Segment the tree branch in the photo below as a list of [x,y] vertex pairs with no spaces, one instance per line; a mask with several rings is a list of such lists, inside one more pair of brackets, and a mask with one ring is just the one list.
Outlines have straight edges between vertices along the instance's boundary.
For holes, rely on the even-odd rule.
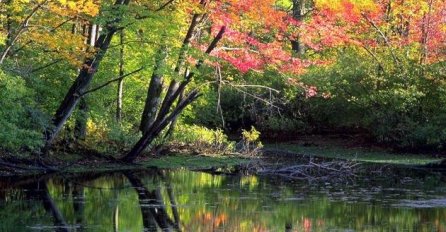
[[174,1],[175,0],[170,0],[168,1],[160,7],[159,8],[155,10],[157,12],[162,10]]
[[106,82],[103,84],[91,89],[84,92],[80,95],[80,97],[85,96],[85,95],[98,90],[102,88],[107,86],[112,83],[120,80],[124,78],[140,71],[144,69],[144,67],[142,67],[138,69],[124,75],[120,76],[116,78]]
[[31,69],[31,73],[33,73],[41,70],[53,65],[58,63],[62,61],[62,59],[58,59],[54,61],[40,67],[36,68],[32,70]]
[[0,56],[0,65],[3,63],[8,54],[10,50],[18,39],[22,33],[26,28],[31,18],[48,0],[45,0],[33,8],[31,12],[24,20],[20,25],[18,28],[16,33],[12,39],[3,51]]
[[375,29],[382,38],[387,47],[389,47],[390,52],[393,59],[395,63],[395,64],[399,65],[400,64],[399,60],[395,54],[393,49],[387,37],[379,27],[369,18],[363,12],[362,14],[363,18]]

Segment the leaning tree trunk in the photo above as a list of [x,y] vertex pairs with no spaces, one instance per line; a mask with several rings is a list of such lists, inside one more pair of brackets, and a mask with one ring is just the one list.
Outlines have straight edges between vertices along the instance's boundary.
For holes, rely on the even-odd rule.
[[161,96],[163,84],[163,72],[166,60],[167,54],[166,47],[162,46],[158,54],[149,86],[145,103],[144,109],[142,114],[140,126],[140,130],[142,133],[146,133],[154,122],[156,118],[157,112],[161,102]]
[[[185,59],[186,53],[190,45],[194,33],[197,26],[201,20],[200,17],[201,15],[201,18],[206,17],[203,15],[198,13],[193,15],[192,19],[187,32],[183,41],[178,57],[177,63],[174,71],[178,75],[180,75],[183,66],[185,62]],[[170,124],[169,128],[165,135],[165,138],[167,138],[173,134],[176,124],[178,117],[174,117],[174,118]],[[200,3],[204,8],[208,3],[208,0],[201,0]],[[178,100],[178,104],[183,98],[183,93],[180,93]],[[187,77],[188,73],[187,69],[183,72],[185,72],[185,77]]]
[[35,182],[29,185],[30,191],[28,191],[29,196],[32,197],[37,197],[42,203],[46,212],[51,214],[53,218],[53,222],[55,227],[58,228],[57,231],[69,232],[68,228],[69,226],[62,213],[58,208],[56,204],[52,198],[49,192],[46,181],[38,181],[40,182]]
[[74,136],[76,140],[80,141],[85,140],[87,133],[88,109],[89,110],[88,104],[86,99],[85,96],[80,99],[80,100],[74,130]]
[[[86,97],[88,96],[82,96],[80,100],[80,101],[76,118],[75,126],[74,131],[74,136],[77,141],[81,140],[85,140],[87,132],[88,111],[89,111],[88,103]],[[97,25],[93,24],[89,26],[85,25],[83,28],[83,34],[85,37],[85,44],[93,47],[95,45],[96,39],[96,31]],[[74,33],[76,33],[75,26],[74,24],[73,34]],[[88,48],[85,50],[88,51]]]
[[[125,155],[121,158],[121,161],[128,162],[133,162],[156,137],[183,111],[185,107],[191,103],[200,96],[197,90],[194,90],[189,93],[182,99],[178,103],[175,107],[172,107],[174,103],[183,92],[194,76],[194,72],[190,72],[186,79],[179,84],[174,80],[172,80],[160,108],[159,109],[156,118],[144,132],[140,139],[133,147],[130,152]],[[225,31],[224,25],[211,43],[205,53],[209,54],[216,46],[221,39]],[[201,67],[203,61],[199,60],[196,66],[197,69]],[[146,102],[152,100],[147,98]],[[157,111],[157,108],[152,108],[153,110]],[[173,110],[169,113],[171,107]]]
[[[107,32],[99,36],[95,44],[97,51],[93,56],[85,60],[74,83],[73,83],[65,97],[59,106],[53,118],[53,127],[47,130],[45,134],[46,136],[45,145],[43,151],[44,152],[49,150],[56,137],[68,119],[72,114],[82,95],[90,83],[98,69],[100,64],[108,49],[114,35],[118,29],[113,26],[109,26]],[[128,5],[131,0],[117,0],[113,6]],[[114,25],[122,20],[122,16],[118,16],[110,22],[106,25]],[[120,8],[116,7],[116,11],[119,12]]]

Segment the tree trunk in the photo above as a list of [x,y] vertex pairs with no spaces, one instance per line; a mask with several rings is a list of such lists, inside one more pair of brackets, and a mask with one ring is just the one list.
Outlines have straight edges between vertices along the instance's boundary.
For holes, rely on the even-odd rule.
[[[304,18],[305,4],[305,0],[293,0],[292,3],[292,15],[295,20],[302,21]],[[303,55],[305,51],[305,47],[304,46],[301,42],[298,35],[298,37],[296,39],[291,41],[292,48],[293,52],[297,55]]]
[[149,86],[145,103],[144,109],[142,114],[140,126],[140,130],[143,134],[147,132],[155,120],[157,115],[157,112],[161,102],[161,96],[163,84],[163,75],[167,54],[166,47],[162,46],[157,56],[153,72]]
[[[197,90],[192,90],[189,94],[179,101],[170,114],[169,112],[173,105],[174,101],[178,99],[183,92],[185,88],[190,82],[194,76],[194,72],[190,72],[182,83],[178,85],[175,80],[172,81],[165,96],[161,107],[155,120],[147,128],[138,142],[133,147],[130,152],[125,155],[121,158],[121,161],[126,162],[133,162],[156,137],[183,111],[186,106],[190,104],[200,96]],[[217,46],[217,44],[222,38],[226,28],[223,26],[208,47],[205,53],[208,54]],[[199,69],[203,63],[203,60],[199,60],[195,67]],[[154,116],[157,112],[153,112],[152,120]],[[150,101],[152,99],[147,99],[146,102]],[[150,108],[155,110],[158,108]],[[158,99],[157,101],[159,105]]]
[[[66,122],[73,112],[80,99],[80,98],[90,83],[98,69],[103,58],[107,51],[113,37],[117,30],[115,27],[109,27],[106,33],[100,35],[95,44],[96,52],[93,56],[85,60],[74,83],[72,85],[59,106],[53,118],[53,127],[47,130],[45,134],[46,137],[45,142],[45,146],[43,150],[44,153],[50,149],[54,140]],[[117,0],[114,5],[116,6],[123,5],[128,5],[130,0]],[[111,26],[113,23],[120,22],[122,16],[117,16],[112,22],[106,24]],[[119,13],[119,8],[114,8],[118,11]]]
[[[179,54],[175,70],[174,71],[178,76],[181,72],[182,67],[184,64],[186,53],[192,39],[194,31],[198,24],[199,20],[199,18],[201,14],[194,14],[193,16],[187,32],[182,44]],[[170,122],[169,128],[165,135],[165,138],[167,138],[174,134],[173,133],[175,128],[178,117],[174,117],[174,118],[171,123]],[[200,3],[204,8],[206,6],[207,2],[206,0],[201,0]],[[183,93],[180,93],[180,95],[178,99],[178,103],[182,100],[183,96]],[[186,76],[187,78],[188,74],[187,68],[185,71],[185,78]]]
[[[120,78],[118,82],[117,101],[116,116],[116,120],[118,123],[121,122],[122,118],[122,106],[123,90],[124,78]],[[119,70],[119,76],[123,77],[124,73],[124,33],[123,29],[120,33],[120,51]]]
[[[88,113],[89,109],[87,99],[86,101],[86,96],[82,96],[79,105],[75,124],[74,133],[74,138],[77,140],[85,140],[87,132],[86,127],[87,129]],[[94,46],[96,41],[95,42],[96,36],[96,26],[97,25],[93,24],[92,25],[83,27],[83,34],[85,37],[85,44],[92,46]],[[73,29],[73,33],[76,33],[75,29]]]
[[80,99],[80,103],[78,109],[74,131],[74,136],[76,140],[85,140],[87,132],[87,130],[88,110],[89,110],[87,101],[85,96]]
[[[189,104],[199,97],[198,92],[194,91],[188,95],[188,97],[178,104],[174,110],[168,115],[159,115],[159,118],[157,118],[148,130],[143,135],[140,139],[133,147],[130,152],[125,155],[125,156],[121,158],[121,161],[130,163],[134,161],[155,138],[160,134],[162,130],[168,126],[170,122],[172,122],[173,118],[180,114],[184,109]],[[176,95],[181,91],[182,90],[177,90]],[[186,86],[184,85],[183,89]]]

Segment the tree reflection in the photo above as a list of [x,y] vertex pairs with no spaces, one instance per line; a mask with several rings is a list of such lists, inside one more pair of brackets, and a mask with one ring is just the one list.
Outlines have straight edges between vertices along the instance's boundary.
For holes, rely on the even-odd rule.
[[[170,171],[156,170],[140,170],[123,173],[108,173],[97,175],[86,173],[71,175],[34,178],[16,178],[9,181],[0,182],[0,216],[0,231],[58,230],[62,231],[181,231],[226,231],[318,231],[339,230],[426,231],[445,231],[446,225],[444,221],[446,210],[442,207],[444,200],[444,183],[439,175],[422,176],[407,183],[396,183],[390,176],[384,180],[373,182],[368,181],[351,187],[342,185],[309,186],[304,182],[291,184],[274,179],[239,176],[215,176],[204,173],[181,170]],[[401,202],[411,204],[440,204],[432,208],[400,207]],[[395,178],[406,175],[400,172]],[[372,187],[366,185],[372,183]]]
[[85,197],[84,186],[80,185],[76,185],[72,188],[73,208],[75,217],[75,221],[76,225],[79,225],[79,230],[83,232],[84,226],[84,215],[85,201]]
[[125,175],[133,187],[138,193],[139,203],[143,219],[144,231],[157,231],[157,226],[161,228],[164,231],[171,231],[175,230],[180,231],[179,226],[179,215],[173,203],[175,202],[173,192],[171,187],[167,188],[169,192],[169,198],[172,204],[175,221],[170,218],[166,210],[166,207],[163,200],[160,187],[159,186],[154,190],[150,191],[145,187],[143,183],[139,177],[133,173],[127,172]]
[[46,181],[40,181],[29,184],[27,187],[29,191],[27,191],[28,195],[28,198],[32,198],[36,197],[42,201],[44,208],[46,212],[52,215],[55,231],[62,232],[68,232],[68,225],[65,219],[53,200],[49,192]]

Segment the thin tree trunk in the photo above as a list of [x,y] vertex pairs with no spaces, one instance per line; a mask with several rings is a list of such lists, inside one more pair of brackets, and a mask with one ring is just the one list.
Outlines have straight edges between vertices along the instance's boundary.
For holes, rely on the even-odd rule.
[[[117,123],[121,122],[122,118],[122,108],[123,102],[122,104],[123,98],[123,90],[124,78],[120,78],[119,82],[118,80],[117,99],[116,117]],[[121,30],[120,35],[120,51],[119,70],[119,76],[123,76],[124,74],[124,30]]]
[[[198,25],[200,14],[194,14],[192,18],[191,23],[184,39],[181,47],[176,67],[174,71],[179,75],[184,64],[186,53],[192,39],[196,26]],[[176,124],[178,117],[174,117],[174,118],[170,124],[169,127],[168,131],[166,133],[164,138],[168,138],[169,137],[173,134]],[[201,0],[200,3],[204,8],[207,4],[207,0]],[[183,93],[180,93],[178,100],[178,104],[182,99],[183,97]],[[185,71],[185,77],[189,76],[188,75],[188,71],[186,69]]]
[[[184,65],[185,57],[186,53],[191,41],[196,27],[199,21],[199,17],[203,14],[194,14],[192,18],[191,23],[189,27],[185,37],[182,44],[179,54],[175,70],[176,73],[179,74],[183,65]],[[204,8],[207,4],[207,0],[201,0],[200,3]]]
[[[46,138],[45,142],[45,146],[43,150],[44,153],[50,149],[56,137],[59,133],[66,122],[73,112],[81,97],[83,92],[86,90],[98,69],[101,62],[107,51],[113,37],[117,30],[115,27],[109,27],[106,33],[100,35],[95,44],[96,52],[93,56],[85,60],[79,73],[77,78],[70,88],[64,99],[59,106],[53,118],[53,127],[48,129],[45,134]],[[129,4],[130,0],[117,0],[114,5],[116,6]],[[112,21],[116,22],[120,22],[122,16],[118,16]]]
[[[305,0],[293,0],[292,3],[292,15],[295,20],[302,21],[304,17],[305,4]],[[297,38],[291,41],[292,48],[293,52],[297,55],[303,55],[305,51],[305,48],[303,44],[300,40],[299,35]]]
[[80,230],[82,231],[84,226],[83,226],[85,218],[84,219],[84,215],[85,209],[84,211],[85,205],[85,196],[84,187],[80,185],[75,185],[72,192],[73,203],[73,207],[75,219],[75,223],[80,226]]
[[424,64],[426,61],[428,57],[428,51],[429,53],[428,46],[429,36],[431,20],[432,4],[433,4],[432,0],[428,2],[429,9],[428,7],[428,11],[423,17],[421,32],[422,37],[420,42],[421,42],[420,64]]

